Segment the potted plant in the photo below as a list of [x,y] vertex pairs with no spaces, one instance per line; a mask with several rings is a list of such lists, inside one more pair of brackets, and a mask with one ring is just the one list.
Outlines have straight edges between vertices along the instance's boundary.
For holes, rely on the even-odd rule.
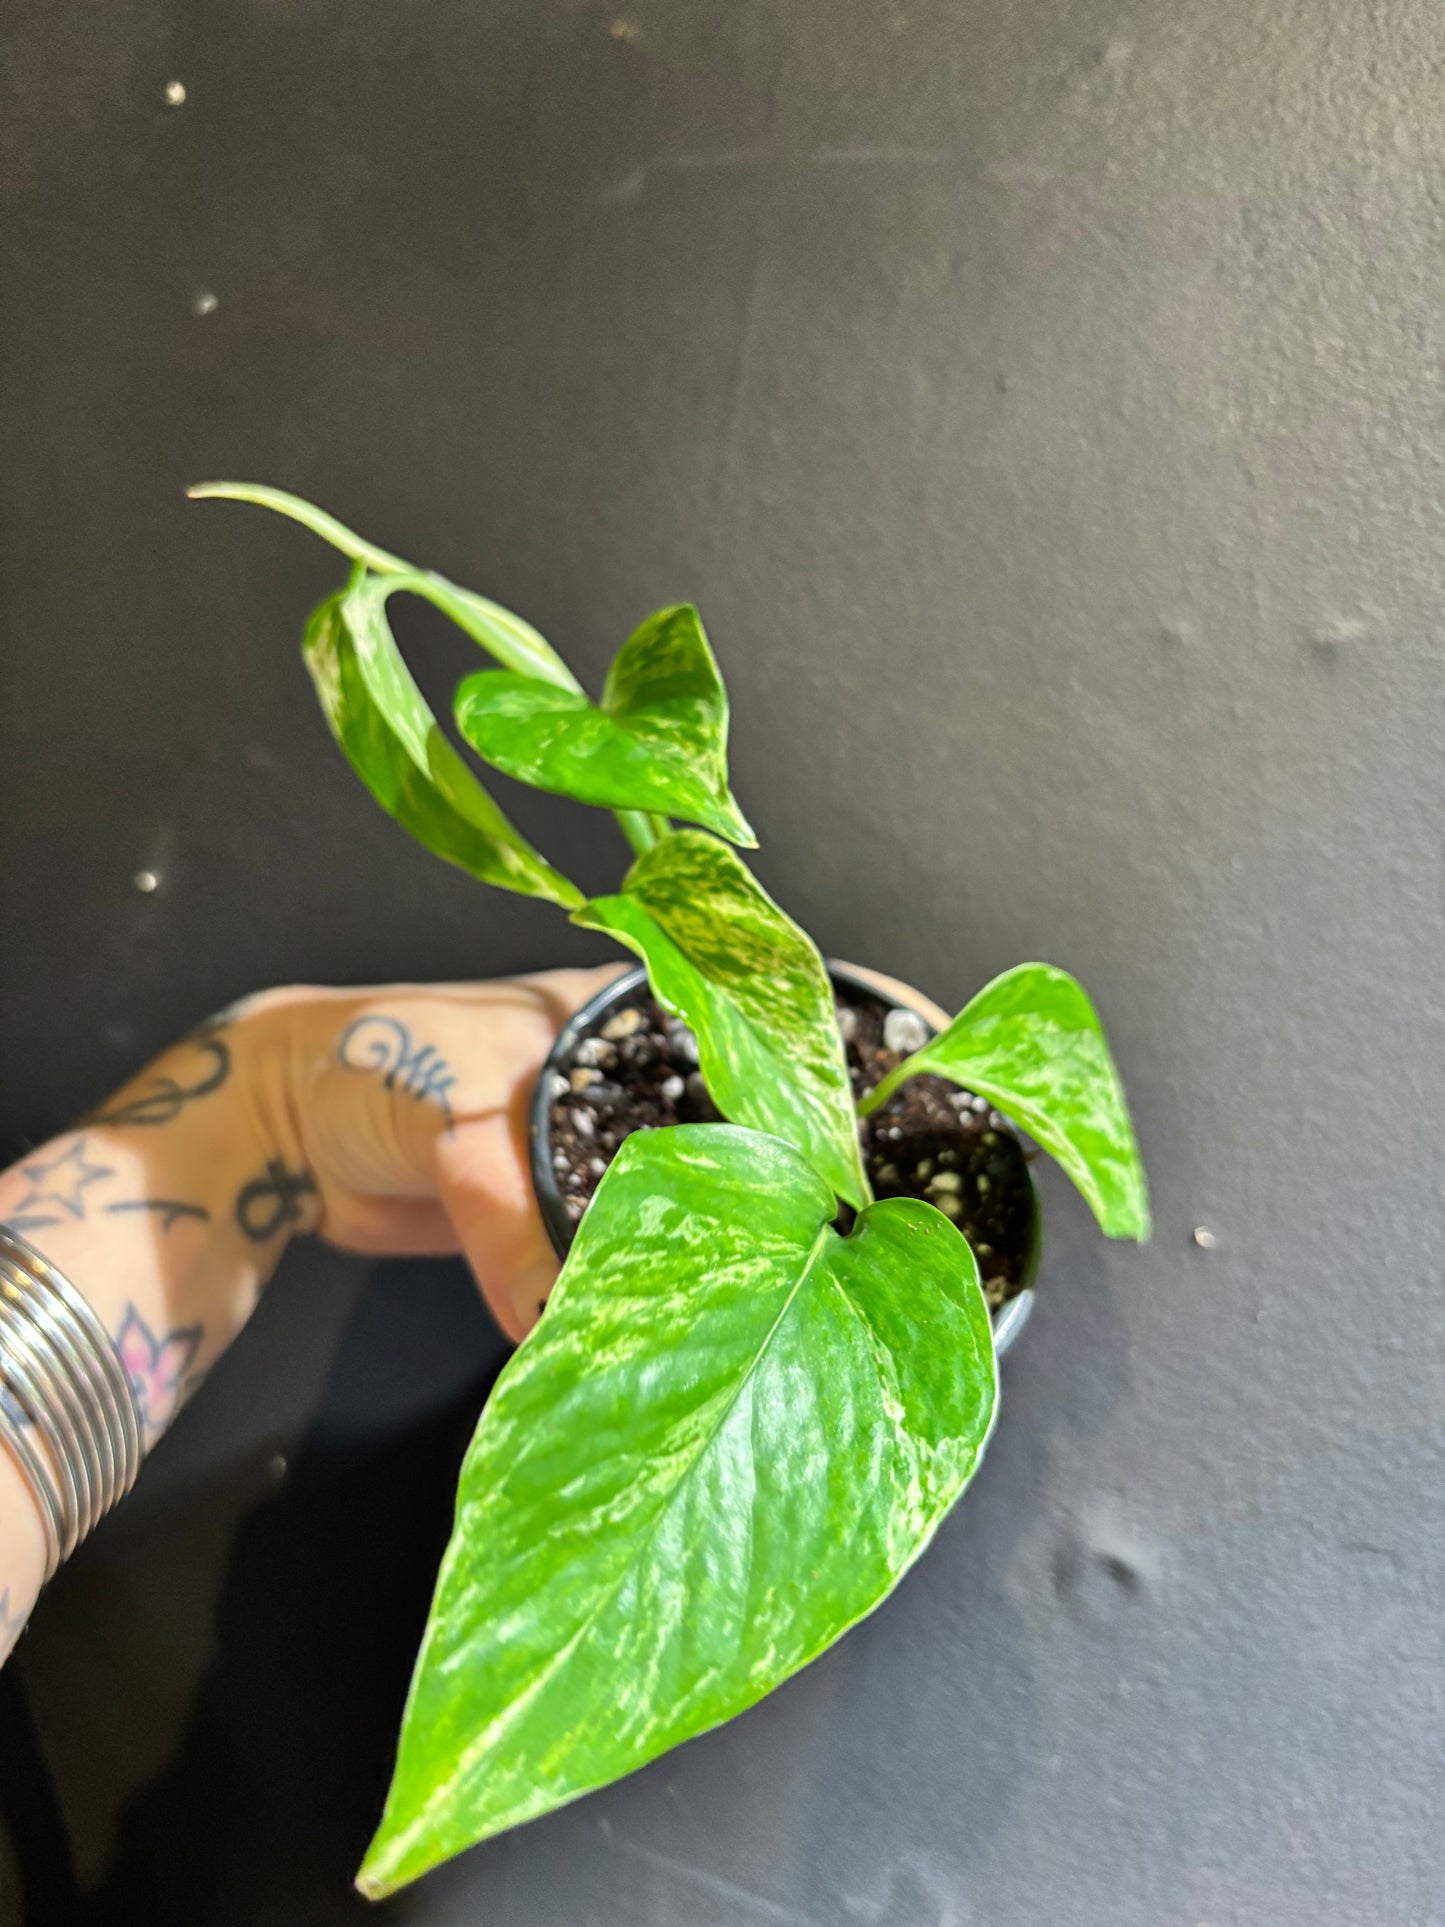
[[[695,609],[664,608],[623,644],[595,705],[539,633],[490,601],[373,546],[308,504],[270,488],[213,483],[191,493],[258,502],[302,522],[353,560],[349,581],[310,616],[304,658],[337,741],[374,797],[429,849],[486,882],[557,903],[576,924],[614,937],[644,965],[579,1014],[560,1036],[534,1100],[533,1158],[539,1202],[565,1264],[540,1321],[500,1374],[465,1458],[455,1519],[407,1703],[392,1790],[357,1884],[380,1897],[476,1842],[605,1784],[756,1702],[878,1605],[920,1555],[976,1470],[997,1413],[997,1340],[990,1316],[1015,1319],[1037,1255],[1037,1217],[1018,1125],[1074,1179],[1108,1236],[1146,1237],[1146,1182],[1120,1083],[1094,1008],[1070,975],[1042,963],[1011,969],[937,1027],[898,988],[834,965],[760,887],[738,852],[756,841],[728,786],[726,692]],[[454,701],[458,731],[484,762],[511,777],[615,812],[634,857],[615,894],[589,899],[511,825],[435,720],[396,649],[385,604],[403,590],[436,604],[501,665],[464,679]]]

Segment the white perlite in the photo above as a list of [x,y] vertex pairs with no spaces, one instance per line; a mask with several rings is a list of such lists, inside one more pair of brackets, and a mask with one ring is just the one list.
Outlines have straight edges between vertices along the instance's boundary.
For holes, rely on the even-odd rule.
[[902,1056],[910,1055],[924,1046],[933,1034],[921,1015],[905,1008],[896,1008],[889,1011],[883,1025],[883,1041],[885,1048]]

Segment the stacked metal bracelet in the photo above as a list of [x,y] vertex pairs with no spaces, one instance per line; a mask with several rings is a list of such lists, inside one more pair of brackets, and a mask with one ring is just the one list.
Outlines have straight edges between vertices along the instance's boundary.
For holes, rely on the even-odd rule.
[[16,1233],[0,1226],[0,1442],[9,1447],[33,1489],[47,1540],[47,1580],[134,1482],[144,1450],[141,1417],[121,1358],[96,1314],[70,1282]]

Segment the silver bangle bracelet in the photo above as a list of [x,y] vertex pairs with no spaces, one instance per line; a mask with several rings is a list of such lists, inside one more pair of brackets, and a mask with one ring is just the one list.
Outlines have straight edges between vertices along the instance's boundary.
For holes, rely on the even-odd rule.
[[8,1446],[35,1496],[46,1538],[48,1579],[135,1481],[143,1451],[142,1421],[124,1364],[96,1314],[70,1281],[16,1233],[0,1225],[0,1444]]

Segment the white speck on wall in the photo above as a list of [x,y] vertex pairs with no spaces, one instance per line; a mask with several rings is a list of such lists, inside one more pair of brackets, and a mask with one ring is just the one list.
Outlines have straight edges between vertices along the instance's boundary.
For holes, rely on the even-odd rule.
[[183,82],[178,79],[174,79],[167,83],[164,92],[164,98],[167,105],[177,107],[184,104],[187,98],[187,89]]
[[1192,1238],[1194,1245],[1203,1251],[1211,1251],[1217,1248],[1218,1240],[1215,1232],[1207,1226],[1201,1225],[1193,1229]]
[[160,887],[160,877],[156,871],[148,869],[143,869],[135,873],[132,880],[134,889],[142,894],[154,894]]
[[192,302],[192,313],[198,317],[205,317],[215,312],[219,305],[217,296],[209,290],[202,290],[195,295]]

